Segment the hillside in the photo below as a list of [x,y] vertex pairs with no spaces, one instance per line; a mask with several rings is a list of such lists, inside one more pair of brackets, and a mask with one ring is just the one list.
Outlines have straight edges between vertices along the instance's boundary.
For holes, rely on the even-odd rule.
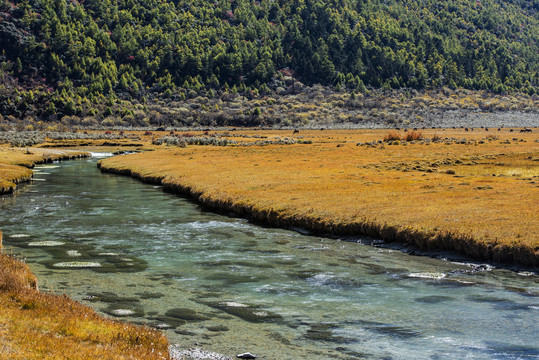
[[121,99],[143,101],[155,97],[181,100],[202,95],[211,98],[225,94],[241,94],[250,98],[282,92],[286,87],[286,79],[293,78],[292,83],[330,86],[337,91],[360,92],[370,89],[451,89],[462,88],[503,94],[518,92],[533,95],[538,91],[539,49],[539,0],[452,0],[441,2],[433,0],[322,0],[270,1],[218,0],[214,1],[96,0],[73,1],[57,0],[0,0],[0,114],[17,117],[32,116],[45,119],[52,114],[90,116],[101,112],[86,105]]

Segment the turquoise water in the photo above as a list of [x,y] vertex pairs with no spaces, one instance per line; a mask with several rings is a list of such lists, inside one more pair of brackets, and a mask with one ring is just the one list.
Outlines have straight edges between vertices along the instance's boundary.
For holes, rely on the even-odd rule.
[[98,172],[95,158],[37,167],[34,182],[21,187],[15,195],[0,197],[0,228],[4,233],[4,245],[23,256],[37,276],[42,290],[64,293],[110,316],[162,328],[172,342],[183,348],[198,347],[230,356],[249,351],[266,359],[539,359],[539,277],[535,274],[413,256],[398,251],[333,239],[303,235],[292,231],[256,226],[244,220],[226,217],[207,212],[187,200],[163,192],[159,187],[143,184],[129,178]]

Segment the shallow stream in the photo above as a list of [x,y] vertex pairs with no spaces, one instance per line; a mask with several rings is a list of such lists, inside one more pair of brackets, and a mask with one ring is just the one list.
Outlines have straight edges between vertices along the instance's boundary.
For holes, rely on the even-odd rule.
[[41,289],[66,294],[111,316],[162,328],[173,343],[183,348],[199,347],[230,356],[249,351],[264,359],[539,359],[539,276],[529,272],[519,272],[407,255],[399,251],[345,241],[305,235],[292,231],[256,226],[244,220],[208,213],[189,201],[164,192],[160,187],[143,184],[130,178],[100,173],[93,158],[36,167],[35,179],[31,184],[20,186],[15,195],[0,197],[0,228],[4,233],[4,246],[23,256],[38,277]]

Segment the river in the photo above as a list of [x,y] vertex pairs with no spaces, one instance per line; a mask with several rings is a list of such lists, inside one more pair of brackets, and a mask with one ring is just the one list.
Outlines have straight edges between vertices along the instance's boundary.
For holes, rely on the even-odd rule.
[[358,244],[362,238],[346,241],[306,235],[288,230],[260,227],[245,220],[213,214],[187,200],[162,191],[161,187],[144,184],[127,177],[101,173],[96,166],[96,158],[38,166],[32,183],[20,186],[16,194],[0,197],[0,228],[4,233],[4,246],[23,256],[38,278],[41,290],[66,294],[109,316],[162,328],[172,343],[184,348],[198,347],[231,356],[247,351],[267,359],[539,359],[539,275],[524,271],[520,272],[409,255],[397,250]]

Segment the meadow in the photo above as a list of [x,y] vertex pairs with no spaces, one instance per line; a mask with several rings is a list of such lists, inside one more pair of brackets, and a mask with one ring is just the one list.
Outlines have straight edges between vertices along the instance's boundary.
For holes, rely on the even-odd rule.
[[[213,210],[251,218],[255,221],[276,226],[304,228],[313,232],[342,235],[365,235],[391,242],[396,241],[415,245],[423,250],[456,250],[476,259],[533,266],[538,266],[539,249],[537,207],[539,200],[539,145],[536,130],[522,132],[518,129],[475,129],[385,130],[302,130],[298,132],[277,130],[256,130],[219,133],[219,137],[233,139],[239,143],[231,146],[164,145],[154,146],[152,151],[106,159],[100,162],[101,170],[131,175],[153,183],[161,183],[170,190],[189,195]],[[209,132],[183,134],[175,133],[177,137],[218,136]],[[276,139],[300,139],[287,145],[276,145]]]

